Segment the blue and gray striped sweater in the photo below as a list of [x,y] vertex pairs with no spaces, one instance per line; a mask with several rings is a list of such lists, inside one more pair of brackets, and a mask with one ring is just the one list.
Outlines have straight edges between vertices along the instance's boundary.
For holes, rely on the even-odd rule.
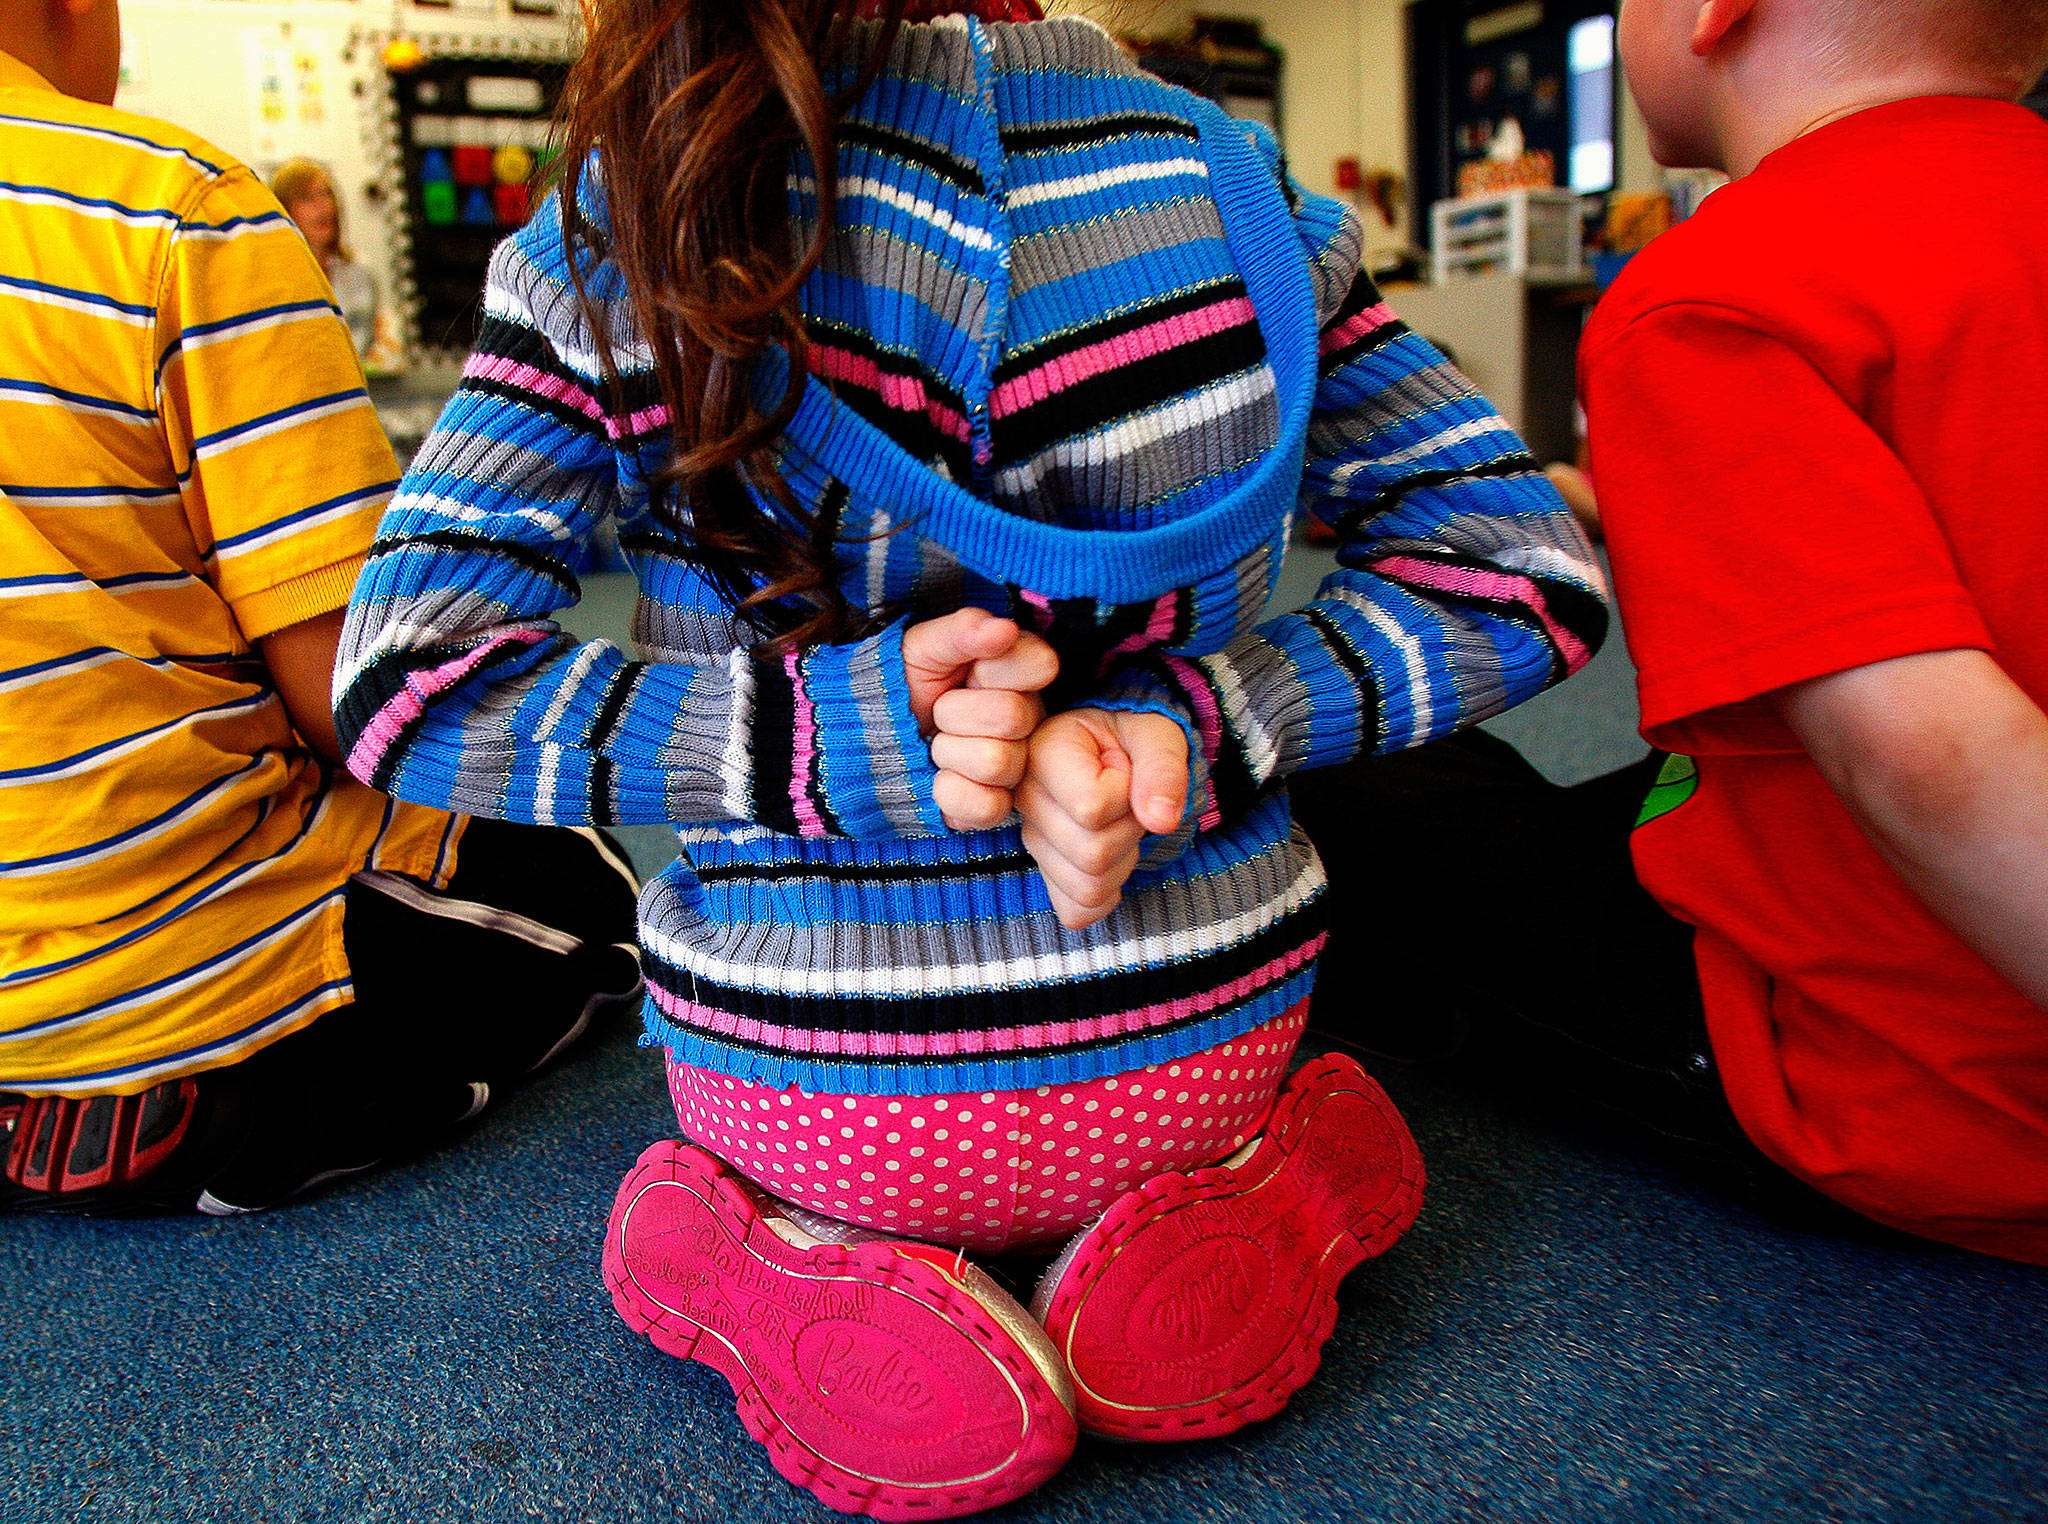
[[[589,285],[623,371],[623,407],[607,409],[591,322],[570,288],[559,210],[552,202],[493,258],[483,329],[463,382],[394,499],[352,605],[336,696],[352,768],[403,798],[542,823],[675,822],[682,853],[642,897],[649,1035],[685,1061],[765,1083],[861,1093],[933,1093],[1086,1079],[1186,1055],[1243,1033],[1307,994],[1323,935],[1320,862],[1290,821],[1283,782],[1292,771],[1417,744],[1511,706],[1565,676],[1598,645],[1606,619],[1585,540],[1513,434],[1447,362],[1389,312],[1360,267],[1360,228],[1348,210],[1289,188],[1267,138],[1139,71],[1093,23],[950,20],[908,27],[838,135],[840,206],[828,256],[802,293],[812,352],[806,401],[783,439],[783,473],[800,499],[840,516],[842,581],[855,606],[896,616],[872,638],[765,659],[649,506],[648,477],[668,446],[650,358],[609,265]],[[1061,928],[1014,828],[948,833],[931,798],[934,769],[906,705],[902,629],[967,602],[1015,617],[1054,643],[1068,701],[1171,714],[1193,741],[1198,785],[1182,831],[1154,844],[1114,914],[1081,933]],[[602,520],[614,520],[641,587],[633,653],[567,636],[551,617],[574,602]],[[1298,507],[1340,527],[1340,567],[1306,609],[1256,625]],[[798,234],[814,213],[813,183],[799,162],[788,192]]]

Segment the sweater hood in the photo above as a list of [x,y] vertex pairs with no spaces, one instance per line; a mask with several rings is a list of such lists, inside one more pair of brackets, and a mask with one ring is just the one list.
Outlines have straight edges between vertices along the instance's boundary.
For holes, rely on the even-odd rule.
[[[1016,25],[952,16],[902,28],[878,79],[844,119],[839,137],[839,213],[829,254],[804,294],[813,321],[813,372],[788,433],[791,485],[818,490],[834,479],[952,552],[970,572],[1054,599],[1085,598],[1112,605],[1154,599],[1183,580],[1187,566],[1228,564],[1264,548],[1295,508],[1316,369],[1316,308],[1302,249],[1269,145],[1211,103],[1147,75],[1099,25],[1079,17]],[[1088,225],[1090,198],[1104,202],[1095,233],[1120,237],[1118,193],[1148,177],[1173,187],[1154,218],[1218,219],[1264,349],[1245,386],[1270,387],[1277,410],[1228,487],[1173,495],[1120,522],[1107,521],[1100,502],[1061,502],[1059,492],[1035,491],[1002,455],[1004,425],[1034,407],[1049,414],[1086,383],[1090,364],[1124,363],[1151,335],[1112,334],[1094,352],[1062,350],[1057,361],[1034,365],[1034,350],[1059,347],[1043,310],[1024,312],[1012,300],[1014,275],[1044,254],[1036,213],[1056,205],[1063,220]],[[919,274],[918,376],[891,375],[904,355],[847,354],[835,344],[842,332],[877,332],[857,304],[890,300],[894,270]],[[881,397],[915,391],[939,441],[925,456],[848,396],[863,379]],[[1125,107],[1113,119],[1149,152],[1111,170],[1065,163],[1064,141],[1100,134],[1104,99]],[[1158,286],[1124,279],[1119,290],[1077,281],[1069,324],[1077,332],[1157,295]],[[805,227],[815,215],[816,181],[800,161],[791,179],[792,211]],[[780,396],[788,372],[779,352],[759,366],[762,395]],[[916,163],[919,174],[880,179],[876,160],[884,153]],[[1210,319],[1220,302],[1176,317],[1181,328]],[[1147,258],[1138,229],[1124,235],[1133,264]]]

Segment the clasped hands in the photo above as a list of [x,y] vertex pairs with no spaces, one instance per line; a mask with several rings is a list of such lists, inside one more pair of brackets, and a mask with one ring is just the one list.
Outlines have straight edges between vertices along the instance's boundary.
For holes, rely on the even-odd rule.
[[1188,802],[1188,745],[1181,725],[1161,715],[1078,708],[1047,717],[1039,694],[1057,675],[1057,655],[1041,638],[981,609],[969,608],[910,626],[903,639],[911,706],[938,772],[933,791],[946,825],[955,830],[990,829],[1018,812],[1024,844],[1044,878],[1058,918],[1068,929],[1082,929],[1106,917],[1120,900],[1123,885],[1139,861],[1144,834],[1171,832],[1180,825]]

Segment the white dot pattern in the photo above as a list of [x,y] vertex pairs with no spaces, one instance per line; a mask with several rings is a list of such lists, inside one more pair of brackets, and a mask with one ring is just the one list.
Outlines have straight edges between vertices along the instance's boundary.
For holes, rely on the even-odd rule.
[[1092,1081],[1007,1091],[909,1096],[822,1094],[763,1086],[669,1059],[668,1079],[682,1131],[770,1194],[821,1215],[949,1247],[994,1252],[1068,1238],[1128,1191],[1161,1172],[1200,1167],[1228,1156],[1258,1131],[1274,1099],[1306,1022],[1306,1001],[1236,1039],[1183,1059]]

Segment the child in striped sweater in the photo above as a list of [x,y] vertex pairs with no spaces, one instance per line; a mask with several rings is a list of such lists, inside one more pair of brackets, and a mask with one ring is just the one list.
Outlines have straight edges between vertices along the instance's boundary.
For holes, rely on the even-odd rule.
[[[642,896],[648,1041],[662,1047],[686,1143],[651,1147],[618,1191],[604,1256],[617,1307],[660,1347],[723,1371],[780,1472],[837,1508],[882,1518],[951,1517],[1017,1497],[1062,1465],[1080,1427],[1132,1440],[1218,1435],[1276,1411],[1314,1370],[1342,1274],[1394,1240],[1420,1204],[1421,1160],[1392,1104],[1348,1059],[1317,1059],[1283,1084],[1323,939],[1321,863],[1290,820],[1284,781],[1295,771],[1416,744],[1513,705],[1575,669],[1605,629],[1596,573],[1576,524],[1494,411],[1383,305],[1362,268],[1356,219],[1287,183],[1268,138],[1141,72],[1099,27],[1008,0],[966,5],[767,0],[745,6],[603,0],[572,87],[565,186],[495,257],[467,377],[403,484],[355,596],[336,692],[352,769],[400,796],[536,822],[675,822],[682,852]],[[642,585],[633,655],[559,630],[608,517]],[[1305,609],[1256,624],[1300,504],[1341,530],[1340,568]],[[1070,1241],[1027,1313],[961,1256]]]

